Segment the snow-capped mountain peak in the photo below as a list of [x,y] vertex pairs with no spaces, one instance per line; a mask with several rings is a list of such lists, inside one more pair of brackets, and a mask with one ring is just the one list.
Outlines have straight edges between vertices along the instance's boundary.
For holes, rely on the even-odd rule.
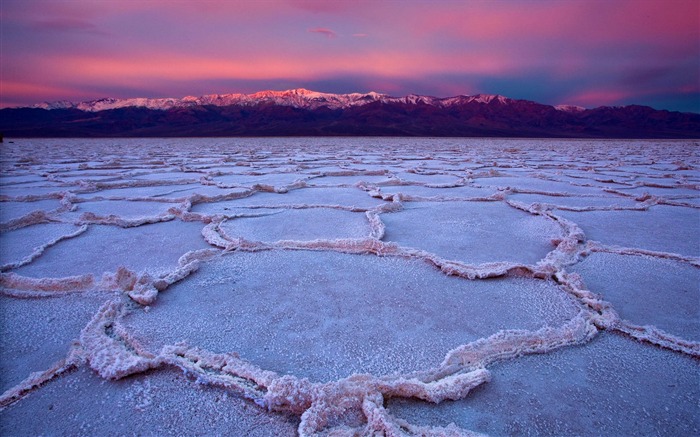
[[251,106],[263,104],[273,104],[277,105],[313,109],[326,106],[331,109],[339,109],[361,105],[376,101],[388,101],[394,99],[384,94],[374,92],[364,93],[337,94],[317,92],[302,88],[281,91],[266,90],[250,94],[214,94],[197,97],[189,96],[180,99],[172,98],[135,98],[123,99],[105,98],[77,103],[62,101],[51,103],[47,102],[35,105],[32,107],[46,109],[68,109],[72,108],[90,112],[129,107],[142,107],[150,109],[163,110],[181,107],[186,107],[202,105],[225,106],[235,105],[244,106]]
[[583,107],[574,105],[556,105],[553,107],[557,110],[565,112],[576,113],[581,112],[587,110]]
[[504,104],[507,103],[510,99],[500,95],[482,94],[478,94],[471,97],[471,101],[479,103],[484,103],[489,104],[495,101],[495,102]]
[[[365,105],[376,102],[416,105],[421,104],[439,107],[448,107],[465,104],[506,105],[515,101],[501,95],[484,94],[466,95],[443,98],[413,94],[402,97],[395,97],[376,92],[339,94],[318,92],[302,88],[281,91],[267,90],[249,94],[213,94],[196,97],[188,96],[181,98],[136,98],[122,99],[106,98],[76,103],[65,101],[38,104],[32,107],[46,109],[76,109],[91,112],[131,107],[165,110],[198,106],[248,106],[269,105],[288,106],[307,109],[317,109],[323,107],[333,110]],[[555,107],[558,111],[571,112],[579,112],[586,109],[569,105],[560,105]]]

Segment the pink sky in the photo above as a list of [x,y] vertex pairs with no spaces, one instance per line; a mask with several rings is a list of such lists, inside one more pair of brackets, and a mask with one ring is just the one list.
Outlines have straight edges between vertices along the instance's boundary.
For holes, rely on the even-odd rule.
[[586,106],[641,104],[663,109],[700,112],[700,4],[697,0],[399,1],[225,1],[1,0],[0,107],[26,105],[55,100],[87,100],[104,97],[176,97],[302,87],[325,92],[382,92],[394,95],[414,93],[443,97],[461,94],[489,93],[553,104],[570,104]]

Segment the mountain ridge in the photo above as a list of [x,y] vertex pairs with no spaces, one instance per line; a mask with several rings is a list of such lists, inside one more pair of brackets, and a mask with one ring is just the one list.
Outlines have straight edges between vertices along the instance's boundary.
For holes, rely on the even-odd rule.
[[568,105],[552,106],[526,100],[513,99],[500,95],[480,94],[469,96],[464,95],[442,98],[412,94],[402,97],[395,97],[374,92],[342,94],[324,93],[298,88],[284,91],[262,91],[250,94],[214,94],[197,97],[150,99],[119,99],[109,98],[75,103],[66,101],[41,104],[23,108],[7,108],[0,110],[0,131],[6,136],[49,137],[82,137],[269,136],[408,136],[622,138],[700,138],[700,114],[674,112],[636,105],[617,107],[605,106],[589,109]]
[[[421,103],[439,107],[448,107],[455,104],[472,102],[485,103],[490,103],[495,100],[501,103],[507,103],[515,100],[504,96],[488,94],[462,95],[442,98],[424,95],[412,94],[401,97],[396,97],[372,91],[365,93],[351,93],[341,94],[317,92],[302,88],[281,91],[266,90],[248,94],[237,93],[204,95],[199,97],[189,96],[181,98],[129,98],[125,99],[105,98],[79,102],[61,101],[40,103],[29,107],[51,110],[56,109],[77,109],[90,112],[128,107],[143,107],[149,109],[163,110],[186,107],[210,105],[217,106],[229,106],[233,105],[248,106],[269,103],[286,106],[309,109],[317,109],[321,107],[327,107],[331,109],[344,109],[354,106],[359,106],[378,101],[382,103]],[[563,108],[577,108],[581,110],[585,108],[568,105],[556,105],[556,109]]]

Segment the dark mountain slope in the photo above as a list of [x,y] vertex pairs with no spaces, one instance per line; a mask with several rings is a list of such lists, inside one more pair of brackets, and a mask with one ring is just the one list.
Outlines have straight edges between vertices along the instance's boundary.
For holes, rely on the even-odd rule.
[[309,108],[266,102],[250,105],[233,105],[227,106],[199,105],[162,110],[134,106],[98,111],[85,111],[73,108],[67,109],[14,108],[0,110],[0,132],[7,137],[167,137],[198,136],[438,136],[629,138],[700,138],[700,114],[661,111],[642,106],[604,107],[587,110],[566,111],[550,106],[522,100],[496,99],[486,102],[465,100],[442,106],[421,102],[375,101],[365,104],[333,109],[326,107]]

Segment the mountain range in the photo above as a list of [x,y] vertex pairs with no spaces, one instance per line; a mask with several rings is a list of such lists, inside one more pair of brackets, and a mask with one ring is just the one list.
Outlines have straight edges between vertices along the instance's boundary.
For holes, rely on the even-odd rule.
[[334,94],[295,89],[284,91],[264,91],[251,94],[219,94],[196,97],[150,99],[146,98],[118,99],[108,98],[78,103],[62,101],[19,108],[0,109],[0,132],[7,137],[117,137],[310,136],[421,136],[630,138],[700,138],[700,114],[673,112],[635,105],[616,107],[607,106],[590,109],[567,105],[552,106],[525,100],[517,100],[498,95],[463,95],[445,98],[417,95],[394,97],[374,92],[366,93]]

